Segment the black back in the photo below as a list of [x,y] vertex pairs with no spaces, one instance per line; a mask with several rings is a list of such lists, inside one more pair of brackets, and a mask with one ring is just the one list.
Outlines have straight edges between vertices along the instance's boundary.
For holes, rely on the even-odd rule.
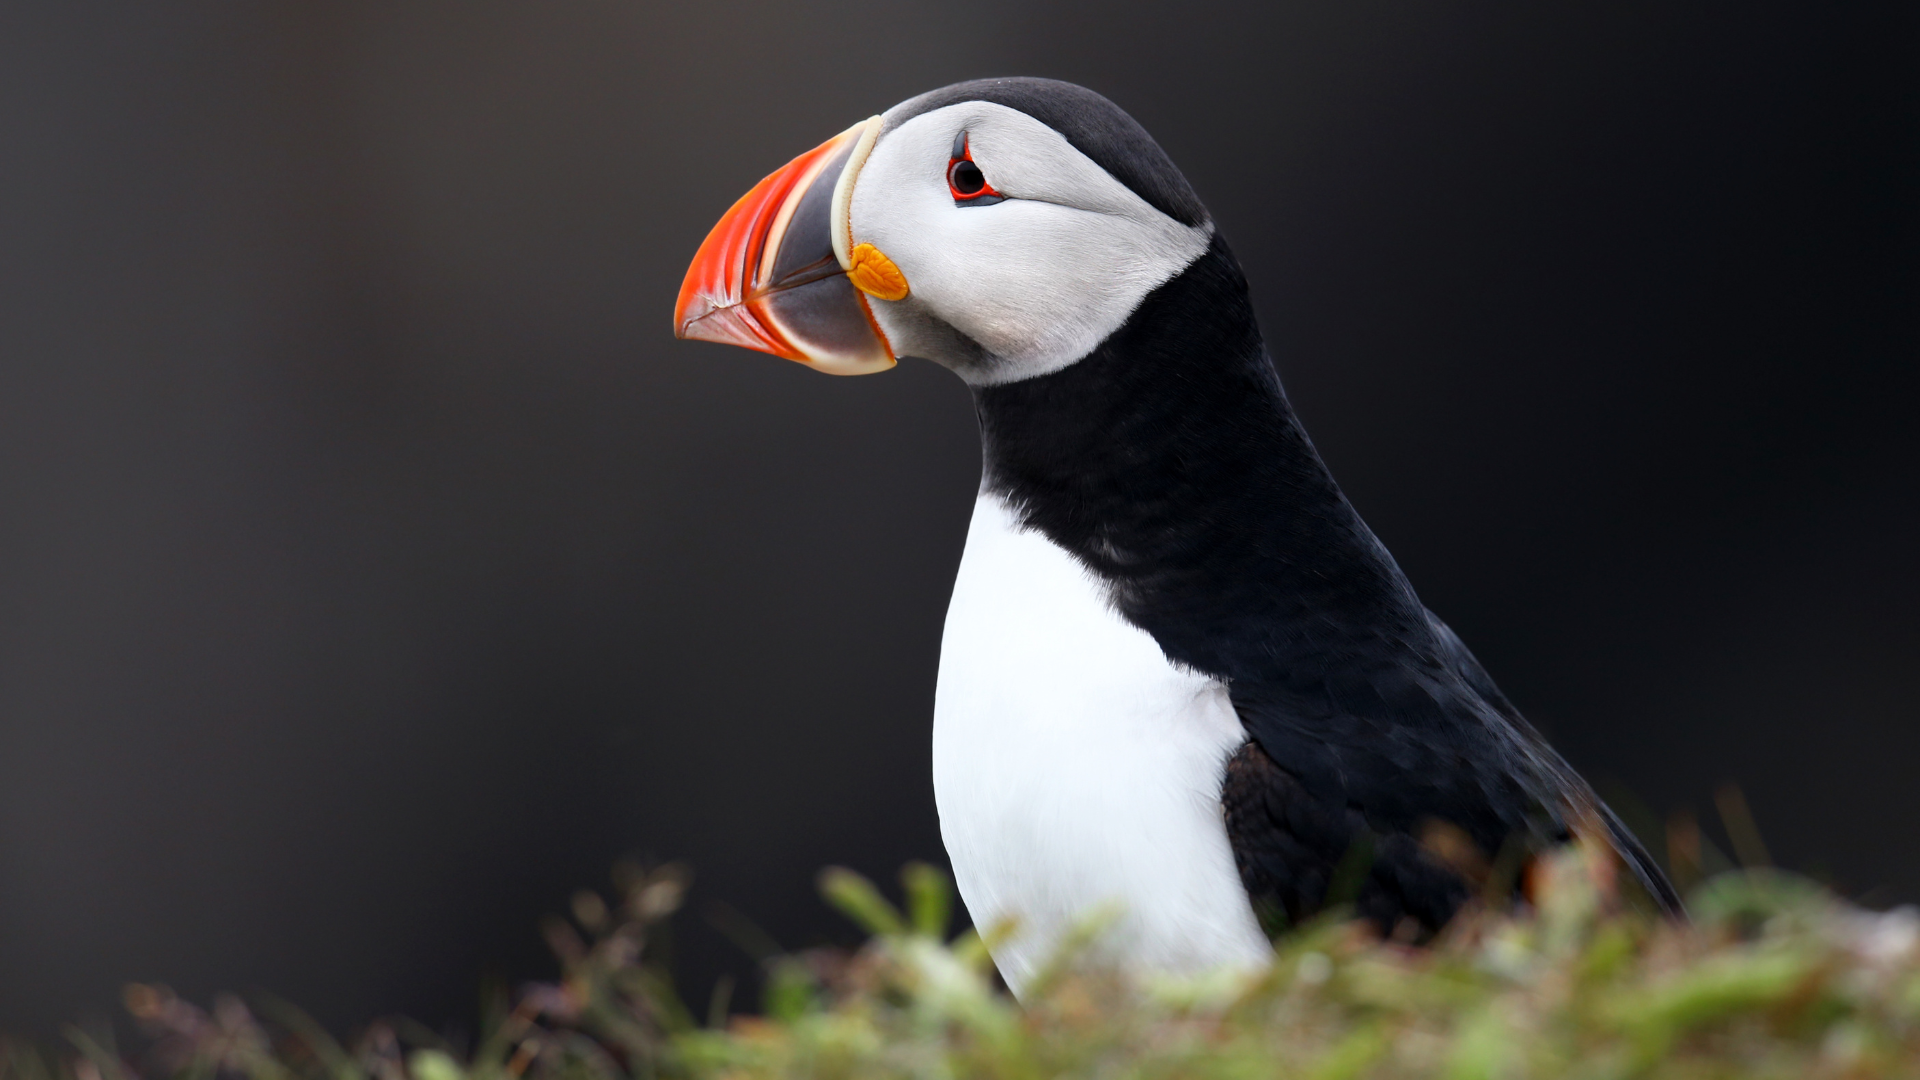
[[1141,125],[1106,98],[1079,85],[1048,79],[1020,77],[976,80],[958,83],[911,98],[886,113],[884,133],[915,116],[961,102],[985,101],[1017,109],[1056,130],[1073,146],[1158,210],[1188,226],[1197,226],[1209,220],[1207,211],[1183,175]]
[[1051,375],[975,390],[985,452],[985,486],[1010,502],[1024,521],[1076,556],[1106,583],[1119,613],[1154,637],[1171,660],[1226,681],[1251,742],[1230,767],[1225,801],[1241,874],[1254,898],[1296,919],[1320,906],[1336,868],[1363,844],[1371,848],[1370,868],[1353,898],[1388,927],[1407,914],[1429,928],[1442,924],[1468,893],[1463,879],[1422,850],[1417,837],[1436,820],[1457,828],[1489,857],[1518,845],[1532,851],[1566,840],[1577,814],[1599,813],[1638,876],[1664,906],[1678,903],[1659,871],[1564,762],[1525,723],[1451,631],[1425,610],[1397,565],[1340,491],[1294,415],[1261,341],[1241,270],[1217,235],[1203,257],[1147,297],[1126,324],[1081,361]]

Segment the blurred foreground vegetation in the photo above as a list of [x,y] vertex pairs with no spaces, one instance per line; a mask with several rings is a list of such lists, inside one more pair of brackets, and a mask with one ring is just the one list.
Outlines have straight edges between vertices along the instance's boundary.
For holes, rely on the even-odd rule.
[[485,1017],[478,1042],[461,1048],[406,1022],[379,1022],[345,1043],[279,1003],[221,998],[206,1010],[156,986],[130,986],[126,1003],[144,1037],[132,1050],[76,1029],[60,1049],[11,1044],[0,1057],[1,1080],[221,1080],[621,1080],[657,1077],[1144,1077],[1487,1077],[1920,1077],[1920,919],[1910,909],[1881,914],[1852,907],[1806,881],[1765,869],[1722,873],[1694,890],[1688,926],[1611,908],[1608,866],[1572,850],[1544,868],[1529,912],[1466,912],[1431,949],[1407,949],[1333,917],[1287,935],[1266,975],[1134,982],[1102,967],[1086,944],[1066,950],[1025,1008],[999,988],[978,935],[946,940],[950,889],[938,871],[919,865],[904,872],[905,911],[894,908],[872,884],[847,871],[827,871],[822,891],[873,935],[859,952],[812,951],[771,962],[762,1016],[695,1018],[653,958],[652,940],[683,897],[685,874],[673,867],[621,874],[616,903],[589,892],[575,898],[572,916],[546,928],[563,973],[557,981],[528,985]]

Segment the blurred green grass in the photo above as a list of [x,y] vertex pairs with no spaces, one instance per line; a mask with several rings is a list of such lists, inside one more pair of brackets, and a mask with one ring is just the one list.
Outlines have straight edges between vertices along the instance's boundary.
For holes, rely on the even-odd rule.
[[490,1008],[472,1047],[454,1047],[418,1025],[382,1021],[341,1042],[285,1004],[222,997],[205,1009],[156,986],[128,987],[126,1003],[143,1036],[130,1050],[75,1028],[62,1048],[9,1043],[0,1054],[1,1080],[523,1080],[622,1080],[658,1077],[1197,1078],[1920,1077],[1920,915],[1863,911],[1807,881],[1769,869],[1732,870],[1703,880],[1691,891],[1691,922],[1670,922],[1616,904],[1605,857],[1575,848],[1544,864],[1532,907],[1518,912],[1468,910],[1428,949],[1400,947],[1335,914],[1285,935],[1266,974],[1136,980],[1100,964],[1095,923],[1061,954],[1024,1007],[1000,990],[980,936],[970,931],[949,940],[950,886],[936,869],[918,864],[903,872],[901,905],[849,870],[823,873],[822,893],[872,936],[859,951],[810,951],[769,960],[761,1014],[732,1017],[719,997],[701,1018],[682,1003],[655,957],[660,932],[683,898],[687,875],[676,866],[618,871],[613,898],[586,892],[545,929],[562,973]]

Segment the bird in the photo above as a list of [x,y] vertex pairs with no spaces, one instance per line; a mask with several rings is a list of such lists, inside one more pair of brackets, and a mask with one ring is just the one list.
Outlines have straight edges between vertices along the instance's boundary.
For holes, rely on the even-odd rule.
[[1517,867],[1583,839],[1609,850],[1651,907],[1678,915],[1682,902],[1647,850],[1503,694],[1459,637],[1422,604],[1406,575],[1336,483],[1290,403],[1258,326],[1244,273],[1192,185],[1143,127],[1100,93],[1041,77],[966,81],[918,95],[855,125],[768,176],[731,206],[696,252],[675,303],[676,336],[754,348],[836,375],[879,372],[910,356],[946,367],[970,387],[981,436],[983,473],[944,625],[932,728],[933,780],[941,834],[961,897],[978,926],[1010,926],[991,953],[1011,991],[1022,996],[1075,928],[1105,912],[1104,955],[1128,970],[1179,975],[1268,964],[1275,935],[1341,903],[1385,933],[1427,941],[1488,886],[1489,866]]

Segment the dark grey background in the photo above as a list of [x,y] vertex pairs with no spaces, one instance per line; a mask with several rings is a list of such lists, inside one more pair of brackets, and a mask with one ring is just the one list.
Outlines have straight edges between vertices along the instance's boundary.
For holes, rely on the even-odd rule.
[[960,383],[923,363],[853,381],[667,334],[676,283],[707,226],[760,175],[911,93],[970,76],[1034,73],[1085,82],[1134,112],[1186,170],[1244,261],[1292,395],[1336,472],[1424,594],[1577,764],[1668,813],[1737,778],[1781,860],[1887,899],[1920,898],[1920,608],[1916,329],[1916,8],[1815,3],[899,3],[93,3],[16,0],[0,8],[0,1028],[110,1012],[123,979],[163,979],[192,994],[265,986],[339,1022],[402,1009],[436,1022],[468,1015],[480,972],[546,973],[533,923],[626,852],[691,859],[702,876],[681,945],[694,992],[737,955],[700,921],[701,904],[725,899],[789,945],[836,931],[810,880],[829,861],[880,873],[939,849],[928,774],[928,722],[941,619],[978,472],[971,411]]

